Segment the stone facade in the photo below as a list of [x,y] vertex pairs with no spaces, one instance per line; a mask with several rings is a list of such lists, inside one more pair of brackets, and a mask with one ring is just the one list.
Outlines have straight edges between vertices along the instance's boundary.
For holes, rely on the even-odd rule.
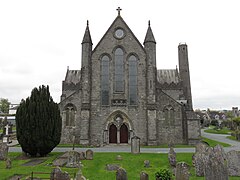
[[71,143],[75,138],[75,143],[86,144],[97,146],[113,143],[114,144],[124,143],[129,144],[133,136],[137,136],[141,139],[141,144],[149,145],[168,144],[170,140],[172,144],[193,144],[199,141],[200,137],[200,125],[199,120],[192,109],[192,102],[190,82],[190,76],[188,64],[187,44],[180,44],[178,48],[179,56],[179,69],[161,70],[157,70],[156,63],[156,43],[149,21],[149,24],[143,46],[139,41],[128,26],[121,16],[119,10],[118,15],[94,49],[92,49],[92,42],[88,22],[82,42],[82,64],[80,70],[67,70],[66,77],[62,84],[62,92],[60,106],[63,122],[61,143]]

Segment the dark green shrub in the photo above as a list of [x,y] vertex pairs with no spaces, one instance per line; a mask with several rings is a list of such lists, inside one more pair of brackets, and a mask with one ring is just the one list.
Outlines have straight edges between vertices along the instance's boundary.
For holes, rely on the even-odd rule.
[[16,123],[17,137],[18,141],[22,148],[23,152],[30,154],[32,157],[37,155],[44,156],[50,152],[59,144],[61,136],[61,131],[62,123],[59,109],[58,104],[54,102],[49,92],[49,87],[42,86],[38,88],[40,89],[34,88],[31,93],[31,96],[21,102],[16,114]]
[[172,178],[172,172],[171,174],[170,170],[163,168],[164,169],[160,169],[157,173],[156,171],[155,176],[156,180],[171,180]]
[[218,120],[213,119],[212,121],[211,119],[211,125],[216,126],[218,126],[219,125]]

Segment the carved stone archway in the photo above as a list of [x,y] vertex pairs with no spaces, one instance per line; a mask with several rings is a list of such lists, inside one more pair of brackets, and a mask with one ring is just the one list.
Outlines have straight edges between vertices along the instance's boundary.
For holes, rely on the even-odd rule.
[[103,132],[103,140],[104,144],[114,143],[116,144],[125,143],[130,143],[131,137],[133,137],[133,131],[132,124],[127,115],[124,113],[120,111],[117,111],[113,113],[107,118],[105,125],[105,128]]

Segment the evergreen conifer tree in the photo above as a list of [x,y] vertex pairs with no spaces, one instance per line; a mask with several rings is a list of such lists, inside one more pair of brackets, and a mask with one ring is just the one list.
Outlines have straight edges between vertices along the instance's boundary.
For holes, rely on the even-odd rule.
[[61,134],[62,123],[59,108],[57,103],[55,103],[50,95],[49,88],[42,85],[38,88],[40,89],[34,88],[31,93],[31,96],[26,99],[27,100],[22,100],[16,114],[16,121],[17,137],[18,141],[21,146],[23,151],[33,156],[37,156],[38,155],[43,156],[47,154],[53,150],[60,142]]

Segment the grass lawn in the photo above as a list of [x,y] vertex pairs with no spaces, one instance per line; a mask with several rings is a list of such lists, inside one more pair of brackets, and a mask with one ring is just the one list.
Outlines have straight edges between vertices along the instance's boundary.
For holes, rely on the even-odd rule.
[[[29,159],[27,160],[20,160],[16,159],[17,157],[21,155],[21,153],[9,153],[9,157],[11,158],[12,162],[12,168],[10,169],[5,169],[5,163],[4,161],[0,161],[0,180],[3,180],[8,179],[12,176],[17,175],[23,175],[25,176],[21,179],[26,179],[26,177],[30,176],[32,171],[35,172],[41,172],[50,173],[53,167],[48,164],[51,164],[54,159],[62,153],[57,153],[53,152],[55,153],[51,153],[46,157],[44,157],[44,158],[48,159],[41,164],[34,166],[21,166],[21,164],[23,164],[29,161]],[[63,168],[61,169],[70,173],[68,174],[71,174],[76,173],[78,169],[74,168]],[[51,176],[49,175],[41,175],[37,177],[44,178],[48,178]]]
[[231,134],[229,133],[233,132],[226,127],[224,127],[221,129],[214,129],[214,126],[212,126],[208,129],[204,130],[204,132],[216,134]]
[[[236,137],[234,136],[227,136],[227,138],[233,140],[237,141]],[[238,142],[239,142],[239,141],[238,140]]]
[[210,139],[203,137],[202,136],[202,140],[208,143],[209,145],[209,146],[213,147],[217,145],[218,144],[222,145],[224,147],[230,147],[231,145],[226,143],[220,142]]
[[[116,179],[115,176],[116,171],[106,171],[105,168],[106,164],[118,164],[122,166],[127,171],[128,179],[132,180],[139,179],[141,170],[148,173],[151,180],[155,179],[155,173],[161,168],[170,168],[169,166],[167,154],[156,154],[148,153],[135,155],[130,153],[94,153],[94,160],[83,160],[82,163],[84,165],[82,171],[84,175],[87,179],[94,180],[112,180]],[[39,172],[44,172],[49,173],[53,167],[49,165],[58,156],[63,153],[52,153],[48,156],[46,161],[39,165],[35,166],[25,167],[20,165],[30,160],[16,160],[15,158],[22,153],[9,153],[12,160],[12,169],[5,169],[5,163],[2,161],[0,161],[0,179],[7,179],[15,174],[26,174],[22,179],[24,179],[31,174],[32,171]],[[177,153],[177,161],[179,162],[183,161],[190,165],[190,170],[191,176],[190,180],[203,180],[203,177],[196,177],[194,170],[191,163],[192,157],[192,153]],[[76,173],[78,170],[75,168],[61,168],[61,169],[70,173]],[[144,160],[149,160],[151,167],[149,168],[144,168]],[[116,158],[117,155],[121,155],[123,159],[122,161],[117,161]],[[239,179],[239,177],[230,177],[230,180],[235,180]],[[50,176],[49,175],[44,177],[46,178]],[[39,176],[43,178],[43,176]]]

